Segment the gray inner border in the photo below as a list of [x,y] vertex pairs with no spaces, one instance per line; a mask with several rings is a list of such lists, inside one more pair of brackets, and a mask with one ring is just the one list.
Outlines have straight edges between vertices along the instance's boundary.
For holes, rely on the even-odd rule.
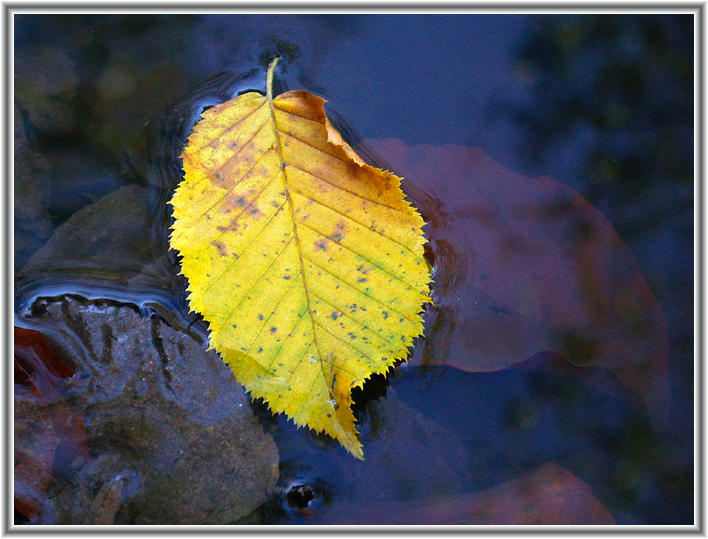
[[[706,2],[591,2],[555,3],[449,2],[430,4],[419,2],[396,3],[356,2],[325,4],[313,2],[249,2],[188,4],[178,1],[170,3],[111,2],[101,4],[15,1],[2,3],[3,55],[4,89],[5,93],[2,155],[6,179],[0,205],[5,211],[3,220],[4,262],[0,267],[5,285],[0,296],[3,306],[0,316],[5,344],[3,436],[3,492],[5,503],[0,511],[1,534],[49,533],[70,534],[100,533],[113,534],[142,533],[181,534],[198,532],[256,534],[288,533],[327,534],[392,533],[418,534],[461,533],[508,534],[512,533],[549,534],[578,534],[582,535],[614,533],[633,534],[698,534],[705,536],[704,450],[705,446],[704,414],[705,408],[704,382],[705,370],[701,360],[704,356],[703,313],[705,262],[704,203],[705,153],[708,149],[705,134],[705,102]],[[699,123],[694,126],[695,188],[694,244],[698,250],[694,255],[694,424],[694,525],[680,526],[316,526],[251,525],[237,526],[56,526],[14,525],[14,510],[10,481],[12,477],[12,375],[10,358],[14,354],[11,333],[14,309],[13,274],[13,180],[14,128],[10,126],[13,94],[12,59],[13,47],[11,26],[14,14],[71,13],[112,13],[143,14],[150,13],[298,13],[302,14],[333,13],[372,14],[382,13],[461,14],[465,13],[532,14],[564,13],[573,14],[624,13],[630,14],[649,13],[663,14],[684,13],[694,15],[694,30],[698,36],[694,62],[699,71],[694,74],[696,119]]]

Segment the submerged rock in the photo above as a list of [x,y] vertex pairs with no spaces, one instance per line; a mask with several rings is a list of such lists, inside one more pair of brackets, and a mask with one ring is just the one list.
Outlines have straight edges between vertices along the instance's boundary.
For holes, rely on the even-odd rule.
[[15,103],[14,112],[14,254],[15,273],[19,270],[34,252],[45,243],[52,233],[52,222],[47,207],[51,193],[50,168],[49,164],[42,154],[32,148],[21,109]]
[[124,283],[129,276],[139,273],[140,269],[153,259],[148,240],[149,216],[147,207],[145,189],[135,185],[128,185],[118,189],[76,212],[56,230],[48,242],[34,253],[20,274],[20,278],[37,274],[76,275],[85,277],[97,274],[112,276],[117,282]]
[[[163,234],[162,225],[152,224],[148,189],[137,185],[126,185],[113,191],[75,212],[53,232],[48,241],[34,252],[22,269],[15,274],[15,313],[25,316],[37,298],[75,294],[88,299],[112,300],[154,310],[172,326],[186,326],[194,320],[187,315],[182,281],[177,274],[179,270],[174,254],[163,251],[153,243],[153,234]],[[200,324],[198,330],[205,335],[206,329]]]
[[[84,420],[89,452],[87,458],[77,457],[65,463],[55,453],[53,467],[55,473],[49,495],[55,512],[40,514],[38,520],[45,523],[108,523],[175,524],[230,523],[253,510],[266,499],[278,476],[278,451],[272,438],[264,432],[252,412],[247,395],[215,352],[205,352],[206,345],[200,338],[172,328],[157,316],[146,317],[131,305],[65,296],[37,301],[24,322],[43,333],[65,356],[76,363],[68,400]],[[32,421],[32,409],[16,419],[19,423]]]

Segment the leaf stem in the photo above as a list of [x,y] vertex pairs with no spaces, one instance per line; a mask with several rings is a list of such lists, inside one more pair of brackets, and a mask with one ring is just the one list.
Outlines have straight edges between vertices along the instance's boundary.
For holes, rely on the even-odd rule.
[[270,64],[267,73],[267,97],[268,101],[272,101],[273,98],[272,93],[272,88],[273,76],[274,70],[279,60],[279,57],[275,57]]

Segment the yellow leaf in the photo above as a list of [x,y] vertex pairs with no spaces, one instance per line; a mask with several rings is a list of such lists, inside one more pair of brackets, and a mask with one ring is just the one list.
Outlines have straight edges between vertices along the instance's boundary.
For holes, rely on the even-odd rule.
[[374,373],[384,373],[399,359],[405,359],[413,338],[422,333],[421,309],[429,299],[430,271],[423,257],[423,219],[405,199],[397,175],[367,165],[342,138],[326,117],[323,99],[304,91],[290,91],[273,98],[271,91],[275,59],[268,71],[266,96],[252,91],[207,110],[195,127],[182,154],[184,177],[170,202],[175,217],[169,244],[182,255],[182,273],[188,278],[189,306],[209,323],[211,344],[255,398],[263,398],[274,412],[283,412],[300,425],[328,433],[357,458],[364,458],[351,407],[351,391]]

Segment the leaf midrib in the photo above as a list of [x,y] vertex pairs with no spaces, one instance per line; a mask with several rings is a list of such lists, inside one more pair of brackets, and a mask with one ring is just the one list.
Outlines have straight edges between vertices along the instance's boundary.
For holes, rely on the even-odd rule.
[[270,91],[268,91],[266,98],[269,108],[271,123],[275,140],[277,154],[281,164],[281,175],[283,182],[283,186],[291,219],[293,233],[296,245],[300,267],[300,271],[306,300],[308,316],[311,322],[312,338],[315,345],[323,379],[331,400],[336,399],[328,382],[325,374],[323,356],[319,346],[316,331],[316,326],[312,311],[309,290],[302,251],[302,245],[300,241],[297,229],[297,222],[294,212],[294,207],[287,180],[286,169],[288,165],[285,160],[283,154],[275,118],[275,109]]

